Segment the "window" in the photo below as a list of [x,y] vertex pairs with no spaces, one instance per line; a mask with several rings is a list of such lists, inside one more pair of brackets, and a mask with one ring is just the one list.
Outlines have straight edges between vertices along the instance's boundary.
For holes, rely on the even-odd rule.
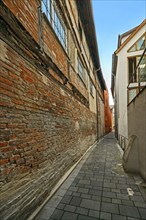
[[136,70],[136,57],[131,57],[133,58],[129,58],[129,83],[133,83],[137,81],[137,78],[135,70]]
[[144,34],[132,47],[128,50],[128,52],[132,52],[142,50],[144,50],[146,46],[146,39],[145,41],[146,37]]
[[141,83],[142,82],[146,82],[146,56],[144,56],[141,61],[139,65],[137,72],[136,70],[136,66],[138,65],[140,58],[141,57],[135,57],[129,58],[129,83],[133,83],[138,82],[138,76]]
[[93,97],[93,89],[94,87],[92,82],[91,81],[90,79],[90,93]]
[[83,66],[79,57],[78,58],[78,73],[80,77],[84,82],[85,80],[85,74]]
[[[141,61],[138,70],[139,68],[138,72],[139,70],[139,78],[140,82],[146,82],[146,56],[144,56]],[[137,57],[137,62],[139,62],[140,58],[141,57]]]
[[57,7],[56,0],[42,0],[42,11],[47,17],[56,34],[64,49],[67,51],[67,30],[62,18],[62,17],[59,11],[59,8]]

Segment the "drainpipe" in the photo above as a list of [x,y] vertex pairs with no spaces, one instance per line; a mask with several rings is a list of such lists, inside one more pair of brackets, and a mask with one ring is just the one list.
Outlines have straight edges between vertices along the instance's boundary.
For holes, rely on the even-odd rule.
[[96,118],[97,122],[97,141],[99,141],[99,128],[98,125],[99,127],[98,120],[99,122],[98,117],[98,100],[97,95],[98,91],[96,89],[96,108],[97,120]]

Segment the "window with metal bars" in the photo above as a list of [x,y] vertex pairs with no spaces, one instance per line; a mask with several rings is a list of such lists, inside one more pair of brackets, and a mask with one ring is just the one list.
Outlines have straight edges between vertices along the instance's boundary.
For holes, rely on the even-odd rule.
[[42,12],[45,13],[45,14],[49,21],[56,34],[64,49],[67,51],[67,29],[65,23],[64,23],[59,9],[57,5],[56,0],[42,0]]

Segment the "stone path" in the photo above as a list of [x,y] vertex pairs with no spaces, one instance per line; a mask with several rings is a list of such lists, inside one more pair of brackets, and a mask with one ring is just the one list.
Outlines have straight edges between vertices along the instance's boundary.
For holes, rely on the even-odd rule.
[[[136,183],[135,178],[131,175],[126,174],[123,170],[122,165],[121,153],[116,144],[116,141],[112,133],[108,135],[89,152],[83,159],[64,183],[61,187],[52,198],[44,207],[35,219],[36,220],[99,220],[97,219],[106,220],[139,220],[146,219],[146,210],[145,191],[143,195],[143,192]],[[134,195],[129,195],[131,192],[131,188]]]

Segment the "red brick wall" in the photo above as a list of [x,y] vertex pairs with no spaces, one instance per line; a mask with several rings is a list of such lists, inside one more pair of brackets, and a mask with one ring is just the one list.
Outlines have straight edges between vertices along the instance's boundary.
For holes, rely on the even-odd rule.
[[[10,214],[10,219],[24,219],[38,204],[41,201],[47,196],[55,183],[63,174],[85,151],[96,139],[96,117],[87,107],[83,105],[75,98],[55,81],[51,80],[45,76],[31,64],[19,55],[5,43],[1,40],[2,55],[1,53],[0,85],[1,98],[0,105],[1,129],[0,138],[1,158],[0,162],[1,166],[1,183],[3,190],[1,197],[2,220]],[[5,210],[4,205],[8,203],[10,198],[12,204],[18,205],[21,210],[18,216],[18,211],[14,207],[14,217],[11,216],[11,206]],[[18,194],[22,196],[18,203],[16,199]],[[28,197],[28,201],[22,195],[25,193]],[[34,202],[30,204],[28,203],[35,198]],[[28,185],[32,189],[28,190]],[[33,181],[37,178],[37,182]],[[8,197],[11,193],[11,198]],[[22,204],[27,201],[24,205]]]
[[3,1],[11,11],[17,18],[22,24],[25,28],[30,34],[37,42],[39,41],[38,38],[38,7],[40,6],[40,2],[42,1],[36,0],[29,0],[25,1],[19,0],[3,0]]
[[[38,44],[37,7],[37,1],[4,1],[5,3],[20,21],[22,26],[29,32],[24,31],[24,37],[31,35],[30,39],[31,41],[30,45],[23,39],[19,39],[19,33],[12,32],[13,38],[5,33],[13,28],[9,23],[6,31],[3,27],[0,29],[3,37],[0,41],[0,117],[0,184],[2,188],[0,200],[1,206],[0,211],[1,215],[1,219],[14,220],[26,219],[30,214],[49,194],[54,185],[67,170],[81,157],[91,144],[96,141],[97,131],[96,115],[90,111],[87,105],[83,104],[82,98],[88,99],[88,94],[86,88],[81,81],[77,83],[79,79],[77,74],[74,72],[71,77],[72,81],[63,86],[63,81],[58,72],[68,78],[67,56],[47,23],[43,19],[44,52],[40,52]],[[72,85],[73,84],[83,97],[75,97]],[[16,26],[21,24],[13,20]],[[31,17],[28,11],[31,8]],[[49,53],[52,60],[49,59]],[[20,27],[20,32],[23,34]],[[35,44],[32,39],[37,43]]]
[[112,112],[109,105],[109,95],[107,90],[105,90],[104,93],[105,108],[105,132],[108,133],[112,131]]

